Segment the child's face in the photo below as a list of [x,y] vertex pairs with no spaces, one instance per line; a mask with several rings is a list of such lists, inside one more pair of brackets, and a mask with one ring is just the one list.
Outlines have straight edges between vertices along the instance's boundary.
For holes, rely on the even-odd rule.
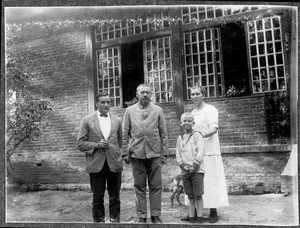
[[194,124],[194,119],[191,117],[185,116],[181,118],[181,125],[183,128],[185,132],[189,132],[193,130],[192,129]]

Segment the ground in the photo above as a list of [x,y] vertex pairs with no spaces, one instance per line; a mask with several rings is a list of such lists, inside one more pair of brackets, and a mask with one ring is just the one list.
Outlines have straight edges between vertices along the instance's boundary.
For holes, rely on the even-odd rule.
[[[6,215],[6,223],[21,223],[54,223],[92,223],[91,208],[92,193],[86,190],[84,191],[55,191],[51,190],[28,192],[19,190],[7,193],[6,204],[7,204]],[[297,204],[298,200],[297,195],[284,196],[283,194],[265,194],[261,195],[229,195],[229,200],[230,206],[221,208],[218,210],[220,217],[216,225],[261,225],[284,226],[293,226],[298,225],[298,208]],[[189,223],[180,221],[181,216],[187,213],[187,206],[179,206],[176,201],[174,208],[170,208],[170,198],[171,192],[163,192],[162,201],[162,214],[161,218],[165,224],[187,224]],[[135,214],[134,195],[133,190],[123,190],[121,193],[121,222],[127,224],[136,223],[137,219]],[[184,197],[182,194],[180,200],[184,203]],[[205,215],[208,215],[208,210],[204,209]],[[106,204],[108,200],[106,196],[105,200]]]

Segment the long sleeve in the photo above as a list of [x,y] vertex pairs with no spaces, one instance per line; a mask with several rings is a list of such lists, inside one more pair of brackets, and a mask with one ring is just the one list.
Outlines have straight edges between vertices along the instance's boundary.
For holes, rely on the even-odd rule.
[[122,128],[122,124],[120,120],[119,119],[120,123],[119,121],[118,134],[118,143],[120,148],[122,148],[123,139]]
[[176,160],[178,165],[180,165],[183,161],[182,162],[181,149],[181,139],[178,137],[176,145]]
[[122,155],[127,155],[129,153],[128,148],[129,139],[130,129],[130,125],[131,127],[130,121],[128,109],[126,109],[123,117],[122,128]]
[[169,156],[169,148],[168,144],[167,131],[165,119],[164,114],[162,108],[160,113],[158,122],[159,126],[159,132],[161,141],[162,149],[162,155],[167,156]]
[[204,142],[203,138],[200,133],[196,132],[194,134],[194,139],[196,154],[194,162],[198,164],[201,164],[199,163],[203,162],[203,157],[205,153],[205,149]]
[[76,144],[77,142],[77,147],[79,151],[87,153],[91,155],[92,155],[94,150],[98,143],[89,141],[88,136],[88,131],[89,133],[88,126],[88,125],[86,121],[86,118],[83,118],[81,122],[78,134]]

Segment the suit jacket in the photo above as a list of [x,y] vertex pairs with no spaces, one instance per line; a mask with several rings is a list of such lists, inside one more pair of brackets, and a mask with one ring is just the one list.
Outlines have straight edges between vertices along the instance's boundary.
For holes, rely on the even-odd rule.
[[167,137],[167,131],[165,119],[164,114],[162,108],[156,105],[151,103],[148,109],[140,109],[137,103],[127,108],[125,111],[123,119],[123,144],[124,154],[130,151],[133,158],[141,159],[154,158],[162,156],[169,156],[168,142]]
[[101,149],[95,148],[100,140],[104,138],[103,134],[100,128],[99,119],[98,121],[97,110],[93,113],[83,118],[81,122],[80,127],[78,134],[77,141],[77,148],[82,152],[86,153],[86,171],[89,173],[95,173],[101,171],[103,167],[105,161],[107,158],[108,166],[112,172],[121,172],[123,168],[123,161],[121,152],[120,148],[122,147],[122,124],[120,119],[110,113],[111,125],[111,130],[108,137],[109,145],[109,149]]

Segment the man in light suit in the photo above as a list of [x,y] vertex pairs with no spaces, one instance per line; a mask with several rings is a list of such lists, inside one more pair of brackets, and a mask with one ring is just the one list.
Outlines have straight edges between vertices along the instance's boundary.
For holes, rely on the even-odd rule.
[[136,198],[136,210],[138,217],[138,223],[147,223],[147,202],[146,198],[147,192],[147,183],[148,181],[149,193],[150,213],[152,223],[163,223],[160,218],[161,214],[162,177],[161,170],[169,154],[166,124],[163,109],[151,102],[152,90],[152,84],[142,84],[137,87],[137,96],[139,101],[125,110],[123,121],[123,146],[125,162],[132,164],[132,168],[134,181],[134,189]]
[[91,189],[93,193],[92,211],[94,223],[105,223],[105,213],[104,200],[105,190],[107,189],[109,196],[109,208],[110,222],[120,222],[120,191],[123,166],[123,161],[120,148],[122,147],[122,127],[121,120],[109,112],[111,99],[107,92],[103,92],[96,95],[96,103],[98,110],[82,119],[77,139],[77,148],[86,154],[86,171],[89,173]]

